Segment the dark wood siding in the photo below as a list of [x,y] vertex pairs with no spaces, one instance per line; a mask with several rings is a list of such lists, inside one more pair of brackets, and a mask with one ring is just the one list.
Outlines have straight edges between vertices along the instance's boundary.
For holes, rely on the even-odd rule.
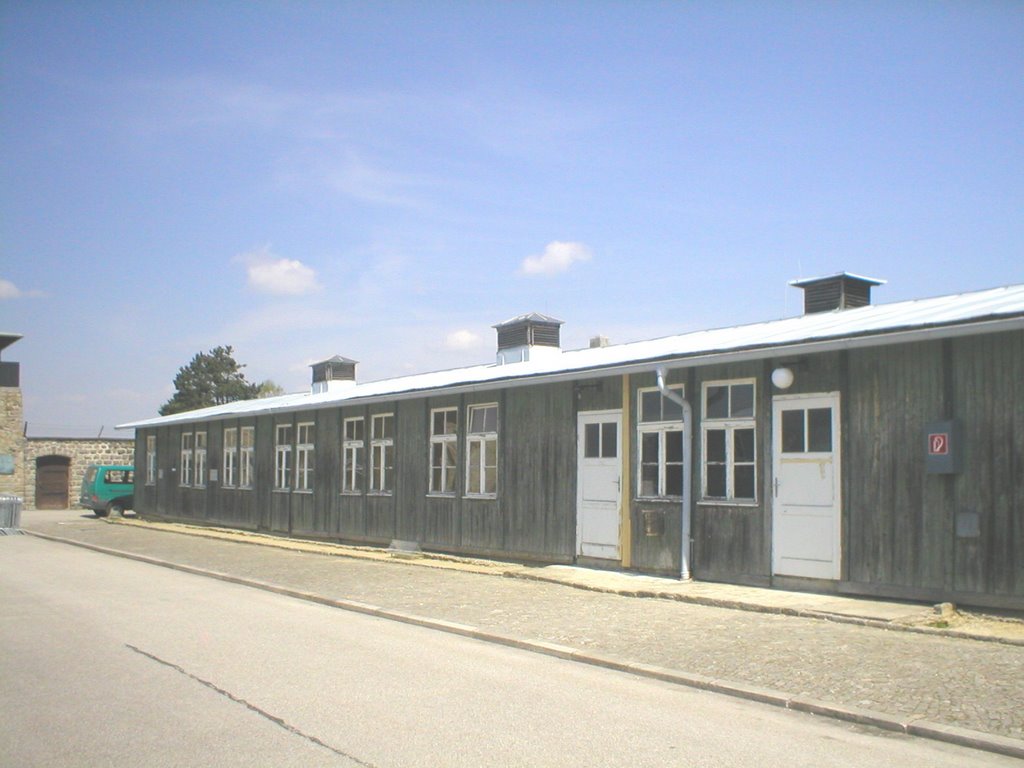
[[944,542],[949,539],[945,528],[948,512],[940,495],[930,494],[926,505],[926,487],[942,485],[943,477],[926,476],[923,436],[927,421],[944,418],[942,342],[850,352],[843,461],[845,512],[847,522],[846,573],[849,581],[876,581],[903,586],[942,587],[942,571],[935,566],[944,562]]
[[[848,424],[844,449],[844,490],[847,521],[847,577],[854,590],[938,600],[945,597],[971,601],[978,595],[1017,597],[1024,595],[1024,406],[1024,333],[1012,332],[849,353]],[[925,432],[928,422],[954,418],[962,424],[963,470],[951,475],[927,474],[925,464]],[[978,536],[966,525],[958,533],[958,519],[977,523]]]
[[[424,454],[424,458],[410,457],[409,463],[403,466],[403,484],[422,489],[423,493],[418,505],[419,539],[425,548],[438,549],[461,547],[462,537],[461,497],[465,486],[465,439],[464,435],[465,413],[463,398],[456,396],[432,398],[424,402],[422,425],[418,429],[414,420],[408,426],[411,435],[419,435]],[[429,483],[429,456],[430,412],[439,408],[456,408],[458,412],[458,425],[455,495],[428,495]]]
[[[960,339],[952,341],[954,413],[962,422],[965,444],[964,471],[956,476],[953,519],[948,525],[954,532],[954,587],[958,592],[1024,596],[1024,331]],[[979,535],[956,535],[956,515],[978,517]]]
[[[767,584],[770,577],[770,503],[766,500],[769,489],[771,430],[771,394],[763,374],[766,365],[752,362],[726,366],[709,366],[695,371],[692,377],[693,386],[688,393],[694,414],[692,480],[694,507],[692,525],[693,544],[691,569],[695,578],[711,580],[725,580],[758,585]],[[703,384],[713,381],[728,381],[751,378],[755,379],[755,405],[757,497],[756,503],[703,502],[702,472],[703,442],[701,429]]]
[[[659,501],[639,498],[639,470],[640,442],[638,438],[638,406],[641,390],[657,387],[656,375],[652,372],[631,376],[628,413],[624,413],[623,429],[628,431],[630,448],[628,459],[631,467],[630,520],[632,531],[632,566],[642,571],[677,576],[681,568],[682,530],[682,504],[680,500]],[[690,371],[668,371],[665,383],[670,386],[684,384],[684,394],[696,411]]]
[[501,439],[505,457],[500,464],[502,469],[500,490],[502,522],[505,537],[504,548],[513,553],[527,553],[553,559],[568,559],[574,555],[576,535],[575,523],[576,485],[576,434],[573,384],[565,383],[509,390],[506,394]]

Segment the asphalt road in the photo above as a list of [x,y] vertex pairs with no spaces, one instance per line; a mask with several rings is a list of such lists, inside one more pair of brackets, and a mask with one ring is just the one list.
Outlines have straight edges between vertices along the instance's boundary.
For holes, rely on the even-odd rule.
[[23,536],[0,537],[0,764],[14,766],[555,766],[897,766],[901,768],[1020,765],[1010,758],[840,723],[384,620]]

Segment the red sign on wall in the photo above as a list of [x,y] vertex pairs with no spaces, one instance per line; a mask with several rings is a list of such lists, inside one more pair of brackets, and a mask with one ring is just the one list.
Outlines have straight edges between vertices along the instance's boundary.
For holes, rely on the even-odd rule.
[[949,455],[949,433],[930,433],[928,436],[928,451],[929,455]]

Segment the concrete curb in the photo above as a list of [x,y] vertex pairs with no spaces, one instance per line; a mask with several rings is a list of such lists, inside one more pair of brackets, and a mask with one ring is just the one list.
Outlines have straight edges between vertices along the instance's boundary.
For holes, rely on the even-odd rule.
[[607,669],[834,719],[949,743],[974,749],[1024,759],[1024,741],[909,717],[898,717],[882,713],[805,698],[744,683],[714,678],[636,662],[629,662],[552,643],[502,635],[468,625],[391,610],[358,601],[340,600],[255,580],[33,531],[25,531],[28,535],[93,551],[265,591],[284,596],[425,628]]

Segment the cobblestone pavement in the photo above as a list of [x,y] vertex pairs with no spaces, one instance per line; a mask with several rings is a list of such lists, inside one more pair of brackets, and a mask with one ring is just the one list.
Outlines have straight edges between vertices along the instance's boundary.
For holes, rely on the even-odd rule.
[[505,578],[485,573],[418,566],[398,560],[364,560],[169,533],[128,525],[112,525],[74,513],[61,519],[36,518],[24,528],[80,541],[342,600],[359,601],[394,611],[469,625],[503,635],[556,643],[603,655],[766,688],[844,706],[868,709],[897,716],[919,716],[938,723],[1024,740],[1024,647],[950,637],[917,634],[794,616],[754,612],[580,590],[546,582]]

